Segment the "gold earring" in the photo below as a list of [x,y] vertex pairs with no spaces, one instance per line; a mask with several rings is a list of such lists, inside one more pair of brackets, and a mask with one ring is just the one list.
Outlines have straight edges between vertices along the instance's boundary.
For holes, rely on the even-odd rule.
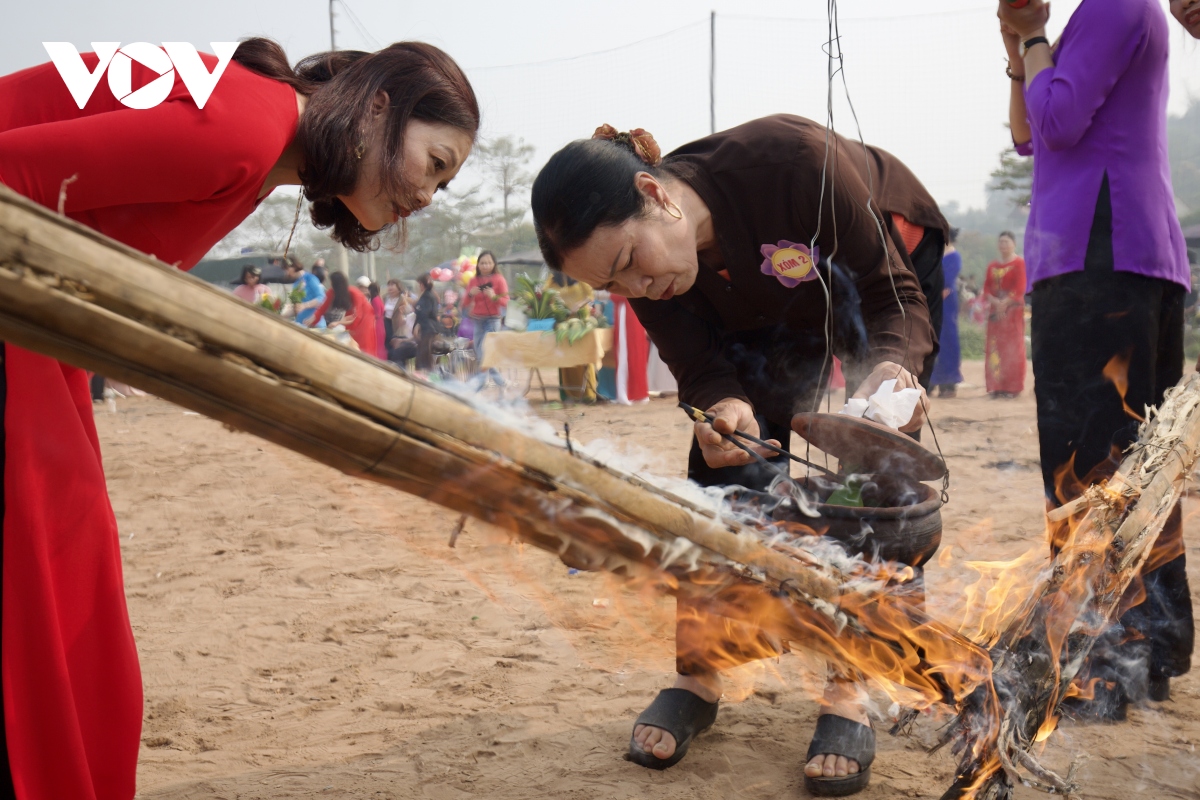
[[672,217],[678,220],[683,220],[683,215],[682,211],[677,204],[671,201],[663,208],[665,212]]
[[365,140],[360,140],[354,151],[356,159],[361,160],[362,157],[365,151]]

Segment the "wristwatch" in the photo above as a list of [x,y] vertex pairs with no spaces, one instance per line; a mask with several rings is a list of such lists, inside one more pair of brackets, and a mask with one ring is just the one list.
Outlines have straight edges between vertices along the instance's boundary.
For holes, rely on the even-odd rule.
[[1050,45],[1048,38],[1044,36],[1035,36],[1023,42],[1023,46],[1026,52],[1033,46],[1040,44]]

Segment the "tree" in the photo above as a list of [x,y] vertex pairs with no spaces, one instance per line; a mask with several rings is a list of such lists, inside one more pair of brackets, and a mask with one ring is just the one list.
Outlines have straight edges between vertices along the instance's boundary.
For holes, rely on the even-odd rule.
[[403,261],[407,265],[432,266],[458,256],[464,246],[474,243],[480,232],[494,226],[495,213],[490,207],[489,198],[476,186],[459,193],[449,190],[438,194],[434,204],[409,220],[407,238]]
[[1168,150],[1174,192],[1181,205],[1180,212],[1193,224],[1200,219],[1200,179],[1200,99],[1194,99],[1183,116],[1167,118]]
[[[407,220],[407,242],[401,254],[398,241],[385,237],[375,264],[392,274],[413,275],[458,256],[466,245],[493,250],[502,257],[518,249],[535,249],[536,241],[532,225],[527,221],[528,193],[534,177],[526,168],[536,151],[521,138],[503,136],[477,146],[477,157],[485,182],[460,192],[439,192],[432,205]],[[255,212],[210,251],[209,257],[234,257],[248,248],[261,252],[281,252],[292,229],[297,199],[287,194],[266,197]],[[333,265],[337,258],[337,245],[323,232],[312,226],[307,203],[302,206],[290,250],[304,260],[322,256]]]
[[534,147],[525,143],[523,139],[510,136],[501,136],[491,141],[480,144],[477,149],[485,173],[489,176],[490,182],[500,195],[502,207],[500,221],[507,232],[525,216],[527,208],[523,205],[515,207],[516,201],[530,189],[534,176],[525,169],[535,152]]
[[282,253],[290,235],[292,236],[289,252],[306,261],[320,256],[330,260],[337,246],[324,231],[319,230],[312,225],[308,202],[302,203],[297,220],[296,213],[297,198],[284,194],[273,194],[264,199],[251,215],[213,247],[207,256],[211,258],[234,257],[247,250],[262,253]]
[[1000,166],[990,174],[993,180],[989,187],[990,190],[1007,194],[1010,202],[1017,208],[1023,208],[1029,205],[1031,197],[1033,168],[1033,158],[1018,155],[1015,149],[1010,147],[1000,153]]

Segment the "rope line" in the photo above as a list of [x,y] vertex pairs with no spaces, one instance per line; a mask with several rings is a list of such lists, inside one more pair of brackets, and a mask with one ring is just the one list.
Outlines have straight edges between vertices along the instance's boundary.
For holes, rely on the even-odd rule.
[[[827,0],[827,40],[822,49],[827,55],[827,110],[825,150],[818,207],[817,226],[810,243],[810,250],[814,246],[822,228],[825,190],[828,182],[834,240],[833,250],[828,256],[831,273],[830,286],[826,285],[823,277],[815,270],[826,296],[825,342],[826,347],[820,375],[823,381],[826,366],[832,355],[832,282],[833,256],[837,253],[839,244],[836,219],[836,173],[838,156],[833,101],[833,83],[840,74],[843,92],[855,125],[858,143],[862,149],[868,190],[866,209],[856,202],[859,208],[869,213],[874,223],[887,263],[887,276],[901,317],[904,340],[902,363],[896,366],[903,371],[912,347],[911,324],[895,283],[895,264],[881,216],[883,210],[876,211],[877,204],[874,195],[874,178],[860,122],[851,96],[846,77],[837,0]],[[923,394],[921,406],[938,454],[944,465],[946,461],[929,412],[927,396]],[[965,9],[946,12],[933,12],[911,16],[940,16],[975,13],[983,9]],[[948,464],[943,479],[942,498],[944,504],[949,498],[950,475]],[[834,145],[834,156],[831,175],[828,179],[830,142],[832,138]],[[820,411],[820,394],[815,397],[814,411]]]
[[583,53],[578,55],[535,61],[465,68],[467,72],[475,72],[505,69],[571,62],[594,56],[607,54],[627,49],[647,42],[654,41],[671,36],[682,31],[709,24],[709,17],[691,23],[657,34],[610,48]]

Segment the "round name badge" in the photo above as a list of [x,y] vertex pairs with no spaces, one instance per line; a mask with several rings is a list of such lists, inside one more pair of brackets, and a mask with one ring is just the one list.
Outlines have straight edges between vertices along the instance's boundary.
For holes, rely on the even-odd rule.
[[790,288],[797,286],[802,282],[813,280],[818,276],[815,267],[819,260],[818,249],[814,246],[811,250],[808,246],[780,239],[775,245],[765,244],[759,249],[764,258],[760,270],[763,274],[775,277],[783,285]]
[[792,248],[781,248],[771,255],[772,266],[778,275],[795,279],[802,279],[810,272],[813,266],[812,258],[808,253]]

